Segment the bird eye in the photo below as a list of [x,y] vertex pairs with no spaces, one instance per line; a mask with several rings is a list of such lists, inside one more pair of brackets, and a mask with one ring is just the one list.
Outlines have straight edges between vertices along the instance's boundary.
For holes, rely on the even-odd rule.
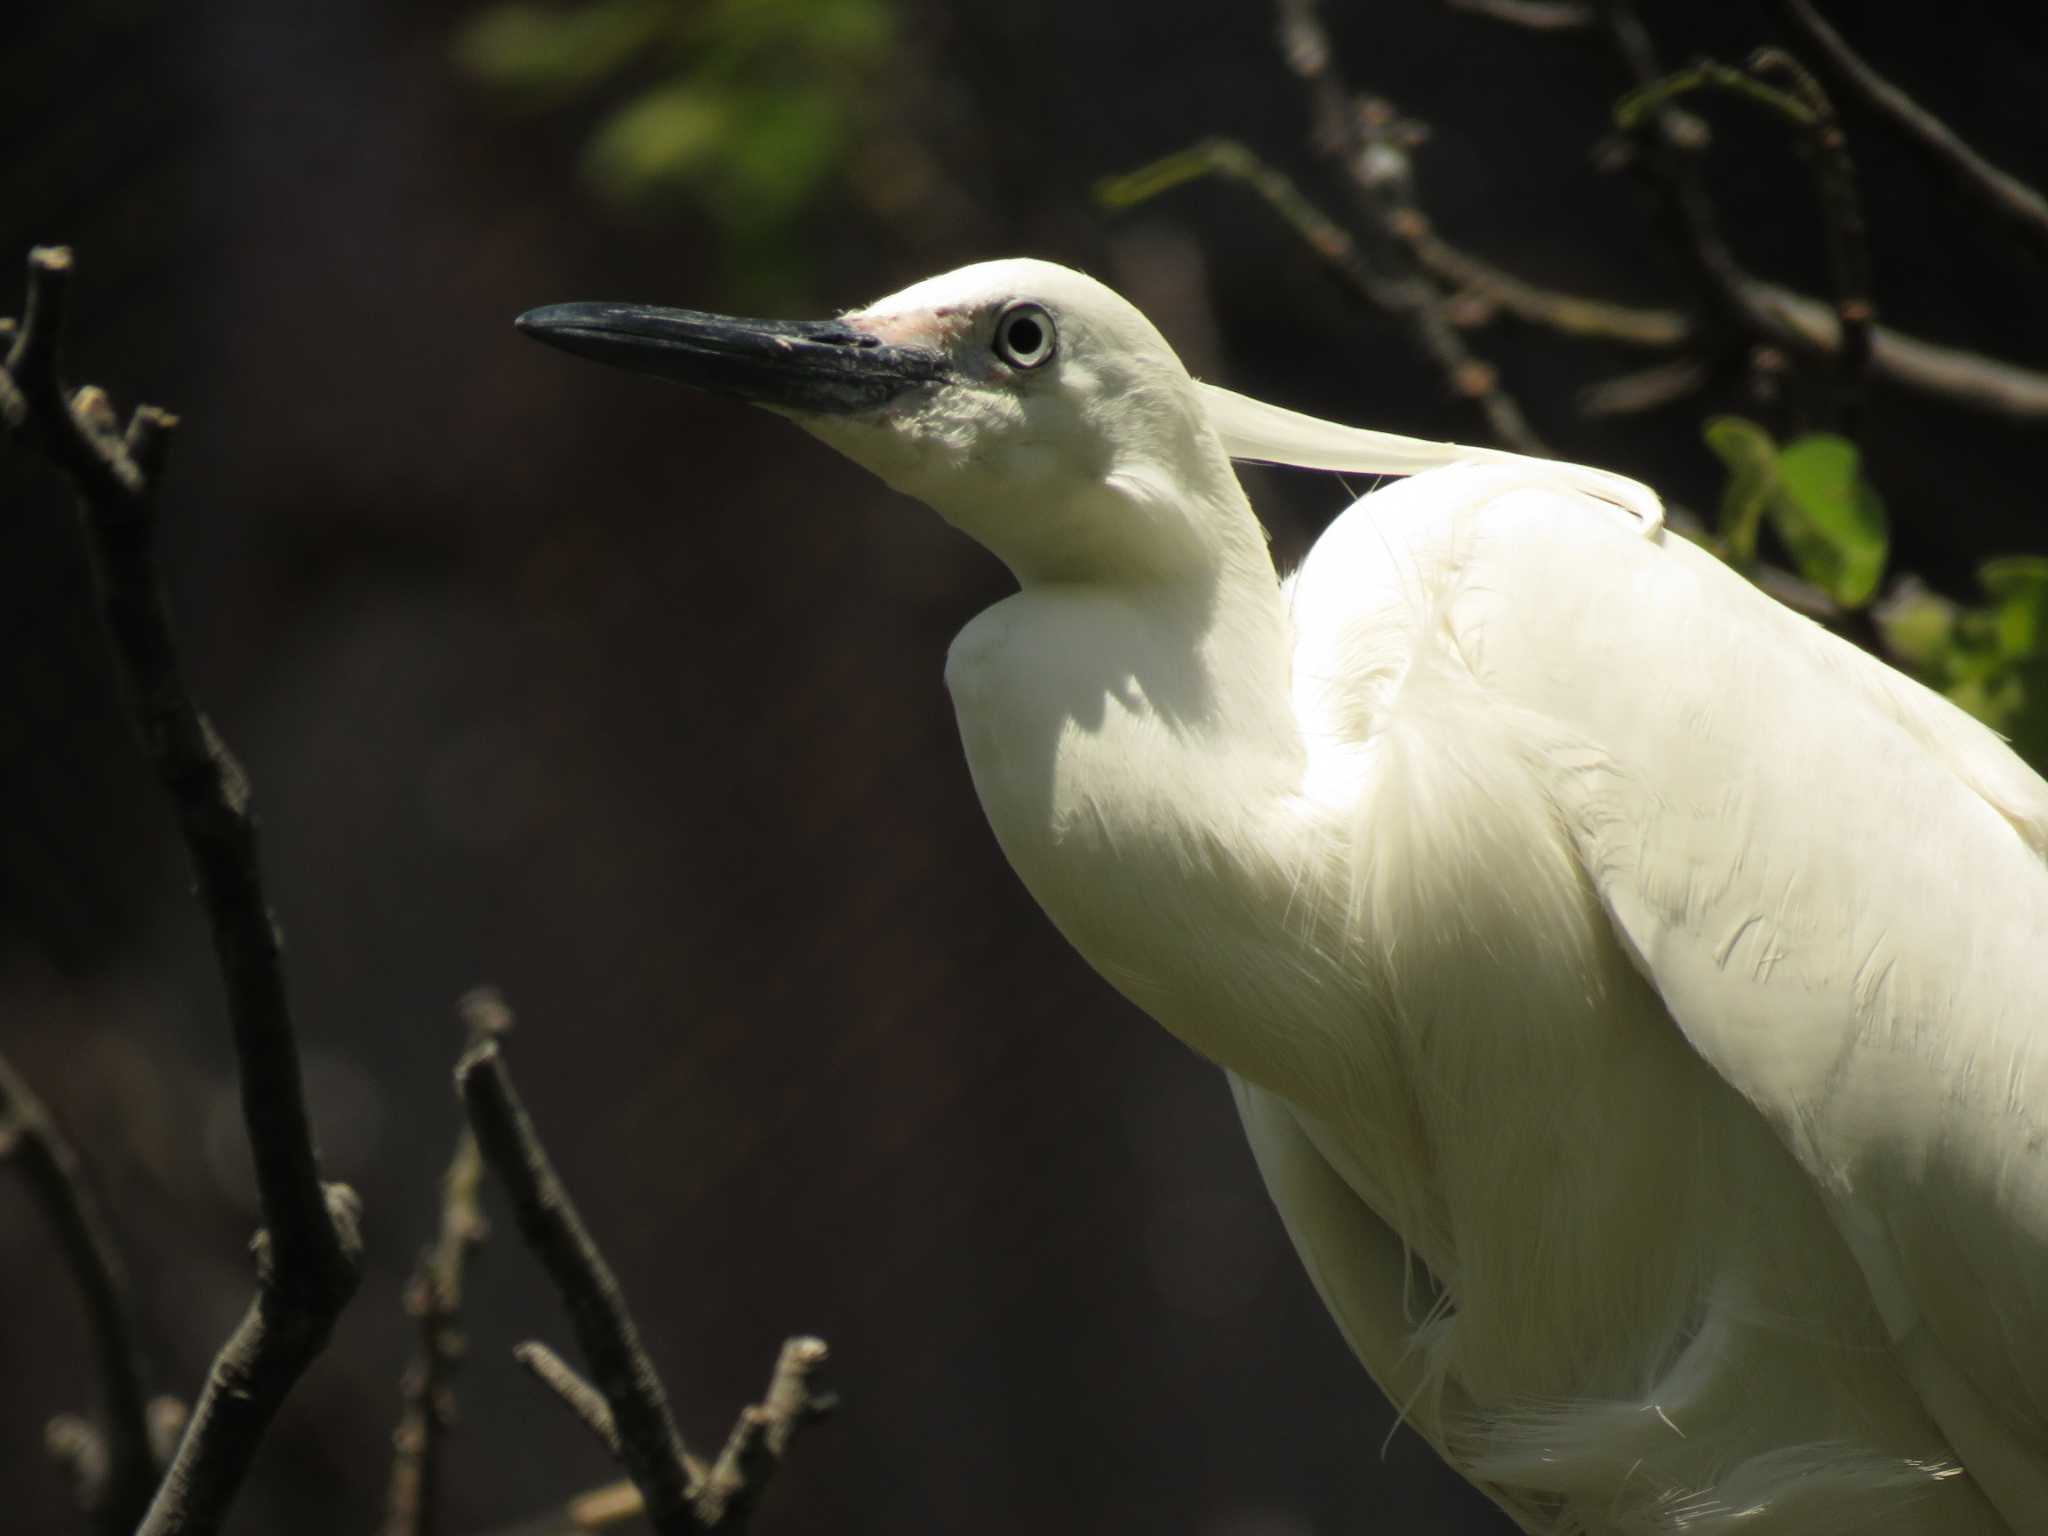
[[1008,305],[997,319],[993,349],[1002,360],[1017,369],[1035,368],[1046,362],[1054,354],[1056,337],[1052,316],[1041,304],[1020,299]]

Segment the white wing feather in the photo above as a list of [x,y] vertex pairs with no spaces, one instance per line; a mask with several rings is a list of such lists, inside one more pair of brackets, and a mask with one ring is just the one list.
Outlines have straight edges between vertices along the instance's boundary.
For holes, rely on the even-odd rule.
[[[1456,469],[1363,501],[1325,536],[1294,583],[1298,704],[1326,759],[1366,750],[1396,704],[1402,666],[1370,658],[1392,587],[1431,610],[1420,641],[1450,655],[1490,710],[1542,744],[1524,763],[1619,942],[1693,1050],[1750,1103],[1810,1177],[1865,1281],[1901,1368],[1980,1488],[2017,1531],[2048,1528],[2048,805],[2048,787],[1993,734],[1954,706],[1770,600],[1710,556],[1676,537],[1646,539],[1542,472]],[[1412,806],[1365,804],[1389,836]]]

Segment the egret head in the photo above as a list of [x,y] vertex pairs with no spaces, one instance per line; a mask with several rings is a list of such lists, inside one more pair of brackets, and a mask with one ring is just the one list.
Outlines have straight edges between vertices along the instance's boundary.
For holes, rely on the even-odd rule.
[[571,304],[531,311],[518,322],[527,333],[568,351],[744,398],[782,413],[897,488],[925,502],[1003,559],[1022,580],[1149,580],[1212,569],[1251,518],[1195,386],[1168,344],[1139,311],[1106,287],[1073,270],[1042,261],[1014,259],[974,265],[924,281],[860,310],[823,322],[758,321],[635,305]]

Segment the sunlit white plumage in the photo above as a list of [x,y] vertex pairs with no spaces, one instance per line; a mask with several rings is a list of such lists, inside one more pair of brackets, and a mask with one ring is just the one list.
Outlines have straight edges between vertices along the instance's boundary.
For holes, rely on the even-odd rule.
[[[529,316],[542,339],[763,400],[935,509],[1007,562],[1021,589],[966,626],[946,672],[975,786],[1008,859],[1066,938],[1124,995],[1228,1072],[1254,1153],[1294,1243],[1349,1343],[1410,1423],[1529,1532],[2009,1533],[2048,1530],[2048,1100],[2042,1010],[2048,991],[2048,786],[1962,711],[1782,608],[1662,524],[1649,491],[1603,472],[1353,432],[1196,384],[1136,309],[1076,272],[1013,260],[941,276],[777,347],[868,371],[784,395],[726,354],[627,358],[590,305]],[[1414,474],[1357,502],[1283,584],[1230,457]],[[1018,313],[1053,332],[1043,358],[1002,333]]]

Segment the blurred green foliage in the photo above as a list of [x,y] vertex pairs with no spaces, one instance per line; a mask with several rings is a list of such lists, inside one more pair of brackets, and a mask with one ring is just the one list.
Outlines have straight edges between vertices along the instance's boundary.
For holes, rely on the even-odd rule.
[[1766,519],[1801,575],[1845,609],[1861,609],[1875,596],[1889,552],[1889,531],[1882,500],[1861,473],[1860,452],[1851,440],[1828,433],[1808,433],[1779,445],[1762,426],[1740,417],[1720,416],[1705,423],[1704,438],[1730,470],[1722,501],[1718,552],[1741,568],[1754,564],[1759,527]]
[[708,212],[735,258],[784,264],[798,244],[784,239],[799,212],[846,161],[894,32],[892,0],[590,0],[561,4],[500,0],[468,17],[453,39],[458,66],[516,103],[537,111],[592,104],[600,109],[583,147],[583,172],[599,193],[621,206],[642,207],[682,198]]
[[1890,652],[1923,679],[2010,738],[2016,749],[2038,767],[2048,765],[2048,557],[2012,556],[1985,562],[1978,575],[1988,602],[1963,607],[1917,587],[1908,587],[1875,613]]
[[[1760,529],[1767,523],[1800,575],[1848,611],[1871,606],[1885,573],[1890,543],[1883,502],[1864,476],[1856,444],[1834,434],[1812,433],[1779,444],[1763,426],[1743,418],[1722,415],[1706,422],[1703,436],[1727,469],[1713,547],[1740,570],[1755,565]],[[1957,604],[1906,578],[1870,612],[1890,656],[2013,741],[2014,746],[2035,765],[2048,765],[2048,557],[2018,556],[1989,560],[1978,574],[1987,601],[1977,606]]]

